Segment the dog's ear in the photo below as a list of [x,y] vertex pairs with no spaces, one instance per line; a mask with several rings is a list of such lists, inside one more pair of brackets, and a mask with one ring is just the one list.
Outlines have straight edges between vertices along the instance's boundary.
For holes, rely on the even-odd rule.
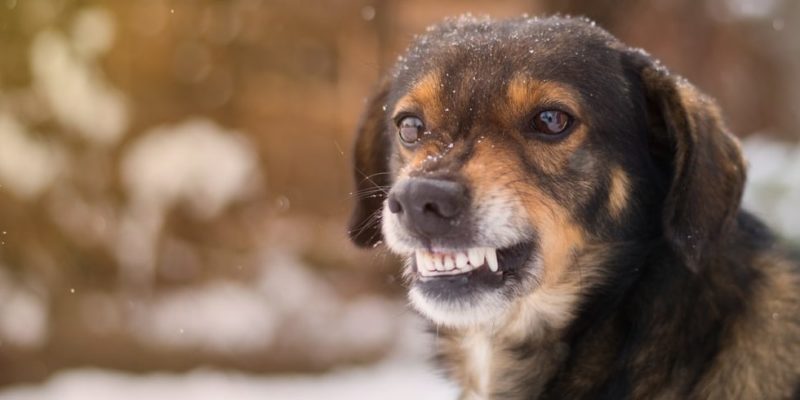
[[349,234],[351,239],[356,245],[364,247],[372,246],[381,240],[381,213],[382,205],[390,186],[389,165],[390,149],[391,143],[386,132],[386,106],[390,85],[388,79],[384,79],[378,86],[377,90],[368,101],[357,130],[355,144],[353,148],[353,175],[355,179],[355,191],[353,195],[356,202],[349,223]]
[[705,255],[719,244],[739,210],[745,179],[745,166],[739,143],[726,129],[715,102],[684,79],[672,74],[648,55],[640,51],[627,51],[627,60],[640,79],[648,109],[649,140],[654,158],[669,170],[670,185],[663,209],[663,227],[665,236],[690,269],[696,272],[701,267]]

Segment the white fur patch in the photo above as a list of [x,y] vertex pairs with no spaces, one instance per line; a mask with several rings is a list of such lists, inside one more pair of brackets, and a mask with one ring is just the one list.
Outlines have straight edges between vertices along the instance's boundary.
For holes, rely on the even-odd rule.
[[490,391],[492,350],[490,338],[480,331],[466,336],[463,343],[469,373],[472,375],[477,385],[478,394],[479,398],[486,399]]
[[493,322],[508,309],[508,301],[498,293],[487,293],[482,295],[468,304],[464,303],[442,301],[423,295],[418,288],[412,286],[409,292],[409,298],[413,306],[422,314],[438,325],[455,328],[484,326]]

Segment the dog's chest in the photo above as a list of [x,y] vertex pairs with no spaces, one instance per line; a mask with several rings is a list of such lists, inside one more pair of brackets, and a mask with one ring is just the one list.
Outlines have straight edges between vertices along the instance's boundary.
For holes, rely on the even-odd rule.
[[454,378],[462,388],[461,399],[477,400],[500,399],[528,399],[538,397],[563,361],[566,354],[565,346],[554,342],[549,345],[539,341],[520,341],[503,338],[483,332],[470,332],[456,338],[442,349],[444,358],[449,365]]
[[485,399],[489,397],[492,372],[492,365],[493,352],[492,343],[487,334],[478,332],[470,334],[465,337],[462,342],[462,349],[464,356],[464,373],[471,384],[470,393],[471,397],[466,398]]

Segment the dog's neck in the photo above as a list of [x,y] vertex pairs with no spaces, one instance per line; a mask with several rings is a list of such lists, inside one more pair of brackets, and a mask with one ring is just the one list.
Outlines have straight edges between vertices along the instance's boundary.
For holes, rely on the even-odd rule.
[[[558,376],[568,363],[573,339],[590,331],[592,340],[613,340],[612,328],[607,317],[612,314],[627,291],[639,275],[638,263],[642,261],[641,254],[628,253],[630,265],[625,266],[617,264],[617,271],[626,278],[614,277],[615,290],[611,290],[602,283],[611,276],[593,278],[585,275],[579,285],[584,285],[593,280],[594,291],[585,287],[583,293],[575,287],[576,282],[566,281],[538,289],[523,299],[497,323],[461,329],[439,329],[438,351],[442,364],[463,389],[461,399],[529,399],[539,397]],[[602,299],[591,298],[591,292],[601,293]],[[586,258],[594,260],[604,259],[596,256]]]
[[568,354],[568,346],[561,341],[578,299],[541,291],[531,296],[527,304],[537,304],[536,308],[527,306],[508,314],[503,323],[460,329],[440,329],[438,344],[439,355],[443,365],[463,389],[461,399],[527,399],[539,395],[564,362]]
[[538,396],[545,388],[546,384],[552,379],[569,354],[567,345],[556,340],[554,336],[543,337],[536,340],[518,341],[482,330],[473,330],[459,334],[440,339],[440,352],[443,362],[462,389],[461,399],[479,400],[496,399],[526,399]]

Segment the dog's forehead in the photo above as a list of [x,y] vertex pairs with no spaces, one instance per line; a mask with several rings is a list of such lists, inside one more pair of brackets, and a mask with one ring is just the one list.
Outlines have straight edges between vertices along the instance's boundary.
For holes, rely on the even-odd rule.
[[565,82],[583,91],[600,90],[605,86],[614,87],[614,77],[620,75],[618,50],[621,45],[613,36],[586,19],[553,17],[540,19],[526,18],[502,21],[462,16],[432,27],[423,35],[418,37],[405,54],[399,58],[394,73],[396,92],[406,92],[435,71],[442,76],[438,84],[442,89],[455,90],[467,86],[480,91],[481,86],[490,91],[508,83],[512,77],[524,74],[535,80]]

